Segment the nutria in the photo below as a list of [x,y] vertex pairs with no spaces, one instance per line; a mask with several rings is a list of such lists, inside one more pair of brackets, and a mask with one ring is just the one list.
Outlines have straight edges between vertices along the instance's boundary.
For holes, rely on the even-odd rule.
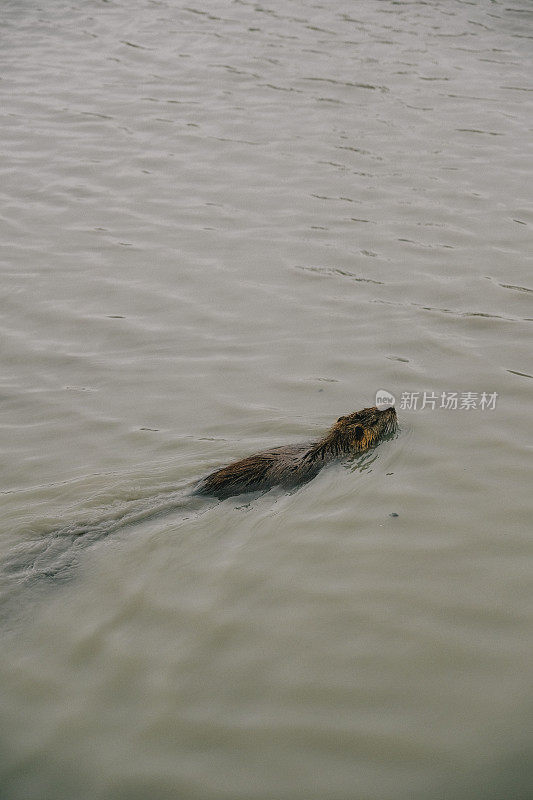
[[364,452],[377,444],[386,436],[395,432],[397,426],[396,413],[393,407],[382,410],[372,407],[339,418],[323,437],[316,442],[280,446],[250,456],[215,471],[204,478],[196,489],[194,493],[214,496],[220,499],[247,492],[265,491],[275,486],[280,486],[286,489],[293,488],[314,478],[325,465],[335,460]]

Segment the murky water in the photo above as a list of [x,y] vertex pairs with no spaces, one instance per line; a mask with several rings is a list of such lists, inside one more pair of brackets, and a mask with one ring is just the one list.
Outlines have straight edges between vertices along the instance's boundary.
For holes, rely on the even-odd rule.
[[[119,0],[78,2],[7,0],[2,4],[1,242],[2,248],[0,419],[2,445],[0,575],[2,607],[0,796],[10,799],[215,800],[525,800],[532,796],[533,650],[531,504],[533,61],[533,5],[527,0],[394,2],[390,1],[222,0]],[[401,433],[355,464],[330,467],[299,491],[213,502],[186,494],[196,479],[217,466],[270,445],[313,438],[341,414],[372,404],[378,388],[395,394]]]

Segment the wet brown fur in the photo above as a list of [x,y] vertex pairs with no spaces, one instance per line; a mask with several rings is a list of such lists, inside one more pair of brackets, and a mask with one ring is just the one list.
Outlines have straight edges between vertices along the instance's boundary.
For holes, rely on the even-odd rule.
[[395,408],[380,410],[373,406],[340,418],[321,439],[312,443],[285,445],[252,455],[213,472],[205,478],[196,489],[196,493],[215,496],[220,499],[247,492],[267,490],[278,485],[289,490],[314,478],[325,465],[335,460],[364,452],[379,443],[382,438],[394,432],[397,426]]

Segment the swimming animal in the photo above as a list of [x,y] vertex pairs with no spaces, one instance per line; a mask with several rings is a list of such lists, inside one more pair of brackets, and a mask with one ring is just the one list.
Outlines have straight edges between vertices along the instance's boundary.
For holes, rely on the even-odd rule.
[[383,409],[372,407],[340,417],[321,439],[310,443],[290,444],[272,448],[237,461],[219,469],[206,476],[195,489],[196,494],[213,496],[221,499],[247,492],[266,491],[276,486],[288,489],[294,488],[313,479],[325,465],[337,460],[365,452],[376,445],[385,437],[397,430],[397,419],[394,407]]

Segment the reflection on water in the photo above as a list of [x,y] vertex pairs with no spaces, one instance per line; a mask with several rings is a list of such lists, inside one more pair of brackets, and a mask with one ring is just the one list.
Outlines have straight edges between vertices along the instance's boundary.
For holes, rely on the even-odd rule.
[[[403,4],[381,0],[357,4],[222,0],[185,6],[173,0],[42,5],[10,1],[3,5],[2,262],[0,413],[3,453],[0,557],[2,606],[0,783],[8,800],[50,797],[326,800],[530,797],[531,777],[530,452],[526,430],[531,380],[531,230],[532,8],[526,0]],[[379,386],[397,397],[426,390],[498,393],[495,410],[399,410],[401,435],[349,464],[333,466],[298,491],[210,502],[186,495],[199,477],[244,455],[283,443],[315,438],[336,416],[373,404]]]

